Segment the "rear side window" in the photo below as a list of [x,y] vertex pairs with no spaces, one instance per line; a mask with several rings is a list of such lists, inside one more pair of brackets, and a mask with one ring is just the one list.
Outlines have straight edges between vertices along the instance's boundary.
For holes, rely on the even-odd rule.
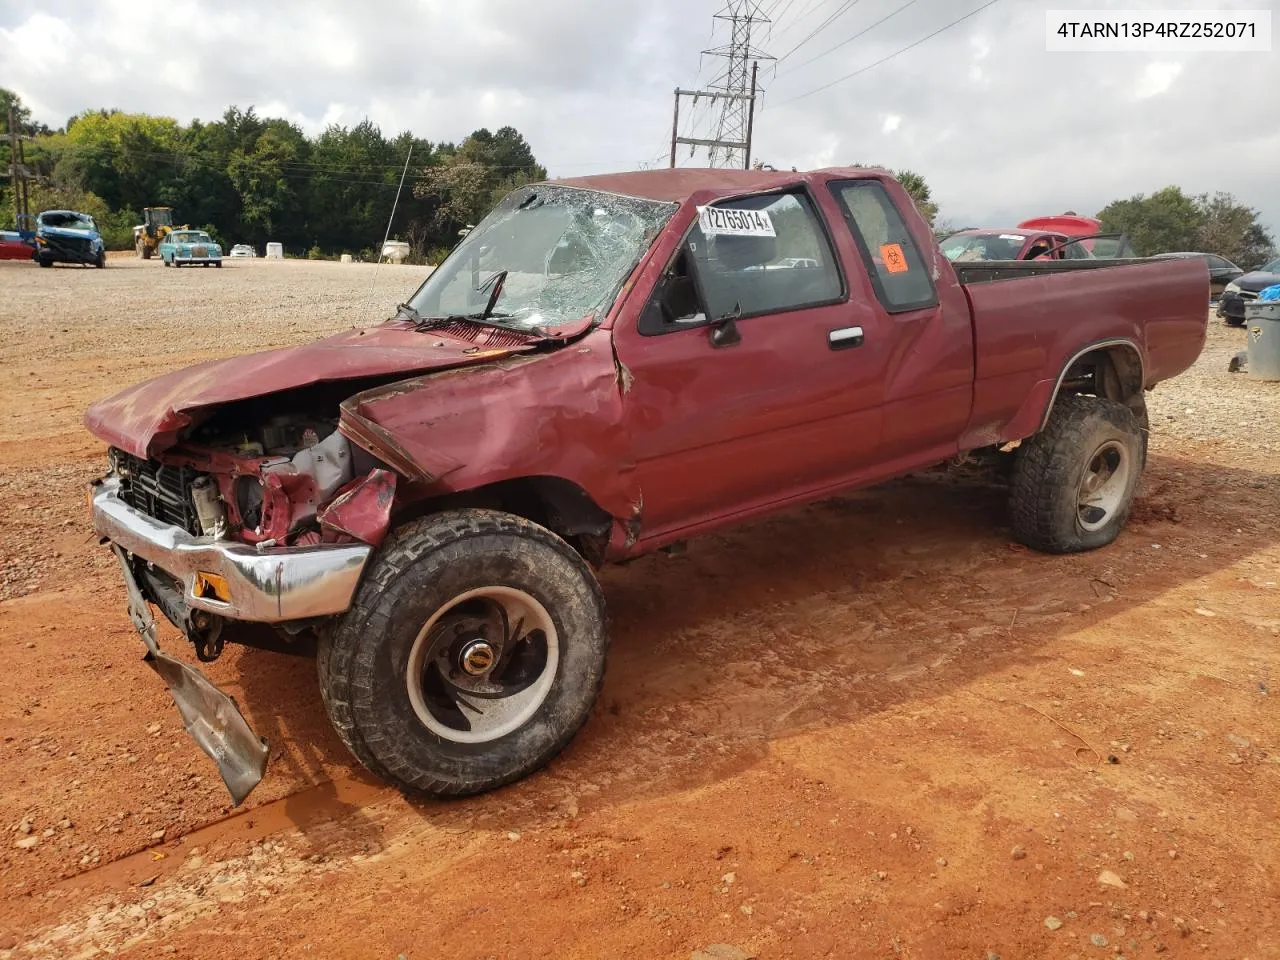
[[693,258],[709,316],[714,319],[740,310],[742,316],[779,313],[832,302],[843,298],[842,279],[829,242],[808,197],[800,192],[746,197],[715,204],[703,210],[687,238],[687,251]]
[[931,306],[937,302],[936,292],[920,252],[901,215],[883,185],[877,180],[859,180],[837,183],[832,185],[871,277],[878,298],[888,312],[902,312]]

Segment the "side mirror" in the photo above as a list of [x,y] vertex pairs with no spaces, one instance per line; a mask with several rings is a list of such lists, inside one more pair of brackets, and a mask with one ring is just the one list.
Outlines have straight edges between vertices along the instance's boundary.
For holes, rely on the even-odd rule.
[[729,346],[739,343],[741,339],[736,323],[736,318],[732,314],[711,325],[708,337],[711,346],[717,348]]

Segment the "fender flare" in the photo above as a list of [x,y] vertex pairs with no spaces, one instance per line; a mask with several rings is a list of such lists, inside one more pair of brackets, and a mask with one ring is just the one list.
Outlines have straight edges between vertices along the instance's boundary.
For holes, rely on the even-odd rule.
[[1038,430],[1042,430],[1046,427],[1066,376],[1077,361],[1091,353],[1102,351],[1112,347],[1126,347],[1132,352],[1138,363],[1139,378],[1138,383],[1139,392],[1145,387],[1146,361],[1138,344],[1130,338],[1121,337],[1102,339],[1089,343],[1070,356],[1060,370],[1040,421]]

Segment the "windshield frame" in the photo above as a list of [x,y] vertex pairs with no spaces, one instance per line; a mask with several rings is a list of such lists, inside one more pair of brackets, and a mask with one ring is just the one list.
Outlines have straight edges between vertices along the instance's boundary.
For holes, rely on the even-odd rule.
[[[590,317],[590,327],[597,327],[613,314],[628,280],[648,255],[680,209],[680,203],[547,181],[523,185],[511,191],[478,222],[431,272],[407,300],[406,305],[424,320],[438,319],[444,308],[430,309],[423,302],[435,292],[430,289],[435,282],[443,286],[435,300],[439,303],[445,287],[469,268],[464,264],[472,251],[480,248],[484,239],[498,224],[521,211],[529,198],[547,190],[559,197],[580,195],[585,209],[591,205],[605,206],[609,203],[647,207],[651,215],[631,257],[612,264],[614,276],[601,276],[601,292],[594,305],[578,316],[562,316],[534,325],[510,315],[510,306],[499,297],[490,316],[484,319],[484,323],[532,336],[542,335],[549,331],[575,325]],[[481,270],[481,281],[491,281],[504,267],[491,265]],[[566,229],[555,246],[546,251],[548,258],[570,232]]]
[[206,231],[172,231],[169,236],[170,241],[174,244],[197,245],[201,244],[212,245],[216,243]]
[[[39,215],[39,226],[43,228],[98,233],[98,227],[94,218],[88,214],[75,211],[47,211]],[[57,223],[49,223],[44,219],[47,215],[62,218],[63,222]]]

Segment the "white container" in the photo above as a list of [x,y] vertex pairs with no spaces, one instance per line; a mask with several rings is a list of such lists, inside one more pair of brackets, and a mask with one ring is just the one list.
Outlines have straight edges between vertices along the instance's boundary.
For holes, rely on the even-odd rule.
[[344,264],[348,264],[352,263],[352,255],[348,253],[345,253],[340,256],[340,262]]
[[283,259],[283,247],[281,243],[277,242],[270,242],[266,244],[266,258],[271,259]]
[[410,248],[408,243],[403,241],[386,241],[382,247],[381,257],[388,259],[395,263],[400,263],[408,256]]

